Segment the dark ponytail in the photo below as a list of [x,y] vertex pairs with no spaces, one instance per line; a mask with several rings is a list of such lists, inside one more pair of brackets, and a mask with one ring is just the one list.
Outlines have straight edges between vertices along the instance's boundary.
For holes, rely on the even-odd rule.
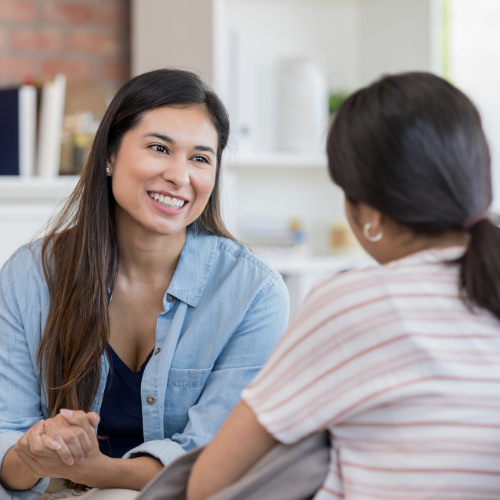
[[465,300],[470,303],[490,310],[500,320],[500,229],[489,220],[483,219],[472,226],[469,230],[471,237],[467,251],[458,261],[461,266],[460,280],[461,288]]
[[[353,203],[364,202],[398,223],[420,234],[437,234],[450,230],[469,230],[470,244],[465,254],[459,259],[462,295],[467,303],[486,308],[500,319],[500,229],[483,216],[492,200],[490,156],[479,113],[468,97],[448,82],[432,74],[415,72],[385,77],[375,83],[352,94],[342,105],[330,130],[327,146],[330,173],[333,181],[343,189],[348,199]],[[476,223],[468,224],[464,229],[464,222],[476,219]]]

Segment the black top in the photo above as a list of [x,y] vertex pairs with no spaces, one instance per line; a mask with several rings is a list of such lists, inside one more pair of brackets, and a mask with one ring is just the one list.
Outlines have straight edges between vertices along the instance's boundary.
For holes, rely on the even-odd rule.
[[98,428],[98,435],[106,439],[99,439],[99,446],[102,453],[113,458],[120,458],[129,451],[144,442],[141,391],[141,384],[144,371],[153,351],[149,355],[138,372],[132,371],[120,358],[109,345],[108,354],[110,362],[110,369],[106,383],[106,387],[100,413],[100,422]]

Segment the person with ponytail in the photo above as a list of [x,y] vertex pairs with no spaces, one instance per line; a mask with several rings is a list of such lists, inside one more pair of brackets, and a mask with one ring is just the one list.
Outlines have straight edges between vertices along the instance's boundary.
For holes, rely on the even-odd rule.
[[427,73],[414,72],[386,77],[352,94],[341,106],[329,132],[327,147],[329,171],[333,180],[344,191],[346,217],[360,244],[380,265],[343,273],[316,287],[293,318],[290,327],[255,380],[242,392],[242,400],[194,465],[188,484],[188,500],[202,500],[236,481],[278,442],[291,444],[327,428],[331,438],[330,470],[314,500],[353,499],[496,499],[500,497],[500,232],[487,213],[492,200],[490,156],[478,111],[462,92],[440,77]]
[[165,68],[135,77],[115,95],[100,125],[78,185],[45,237],[19,249],[0,271],[0,499],[32,500],[43,494],[51,478],[65,480],[64,487],[120,488],[119,499],[127,498],[125,490],[140,490],[159,470],[186,451],[209,442],[285,331],[288,319],[288,295],[282,277],[232,237],[222,220],[220,205],[221,163],[229,132],[229,120],[222,102],[194,73]]

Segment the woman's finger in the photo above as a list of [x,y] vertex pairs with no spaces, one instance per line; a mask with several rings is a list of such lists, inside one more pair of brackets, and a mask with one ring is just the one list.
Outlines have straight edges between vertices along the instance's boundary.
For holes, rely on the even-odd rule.
[[[17,444],[23,449],[29,449],[29,434],[31,430],[31,429],[25,433],[18,441]],[[41,423],[39,423],[35,425],[39,425]],[[42,425],[43,427],[43,422]]]
[[54,451],[61,449],[61,445],[55,440],[51,437],[45,434],[41,434],[41,439],[46,448],[47,448]]
[[[59,450],[55,450],[59,457],[60,457],[61,461],[69,465],[73,465],[75,461],[75,458],[72,451],[69,446],[65,441],[65,437],[70,437],[68,436],[63,436],[63,432],[65,435],[65,427],[59,429],[53,426],[45,425],[44,428],[44,434],[53,440],[57,442],[60,446]],[[83,452],[80,447],[80,459],[82,458]]]
[[86,413],[82,411],[74,411],[65,409],[61,409],[60,412],[61,416],[63,417],[65,422],[69,423],[69,424],[78,426],[82,428],[87,432],[95,432],[88,418]]
[[[85,438],[81,432],[74,432],[81,437],[80,442],[86,456],[92,454],[92,440],[95,435],[95,431],[93,423],[89,419],[88,414],[82,411],[75,411],[69,410],[62,408],[60,414],[63,418],[64,422],[72,426],[77,426],[81,428],[86,432],[88,439]],[[99,424],[99,417],[96,413],[92,413],[98,418],[91,418]]]
[[59,430],[60,435],[63,437],[65,443],[71,452],[74,459],[74,462],[80,465],[84,463],[86,454],[84,450],[84,445],[88,452],[92,449],[91,445],[89,446],[90,441],[85,431],[81,427],[75,426],[68,427],[64,427]]
[[93,412],[89,412],[88,414],[87,412],[87,417],[90,424],[95,428],[97,428],[100,422],[100,417],[97,413]]
[[[84,429],[78,426],[70,426],[69,430],[70,429],[77,438],[85,456],[89,456],[92,453],[93,447],[91,439],[87,433]],[[93,435],[96,432],[92,430]],[[75,461],[77,461],[75,456]]]
[[93,443],[95,440],[95,428],[99,422],[99,417],[95,412],[86,413],[82,411],[74,411],[65,409],[61,409],[60,414],[63,418],[64,421],[75,434],[78,438],[85,455],[86,456],[90,455],[94,447]]
[[45,457],[50,456],[50,453],[45,446],[41,438],[43,431],[43,421],[39,421],[27,434],[28,446],[23,447],[24,451],[28,453],[33,457]]
[[[46,448],[53,451],[57,451],[61,446],[59,443],[43,433],[43,420],[36,424],[33,430],[39,436],[42,443]],[[29,439],[26,435],[26,442]],[[24,435],[23,437],[22,439],[24,439]]]

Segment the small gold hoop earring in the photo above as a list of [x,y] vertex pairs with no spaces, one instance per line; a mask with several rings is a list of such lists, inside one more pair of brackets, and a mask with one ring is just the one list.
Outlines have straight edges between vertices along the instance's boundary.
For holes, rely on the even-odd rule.
[[377,242],[381,240],[383,236],[383,228],[381,225],[377,235],[373,236],[370,235],[369,232],[372,226],[373,225],[370,222],[366,223],[363,229],[363,232],[364,236],[368,241],[373,242]]

